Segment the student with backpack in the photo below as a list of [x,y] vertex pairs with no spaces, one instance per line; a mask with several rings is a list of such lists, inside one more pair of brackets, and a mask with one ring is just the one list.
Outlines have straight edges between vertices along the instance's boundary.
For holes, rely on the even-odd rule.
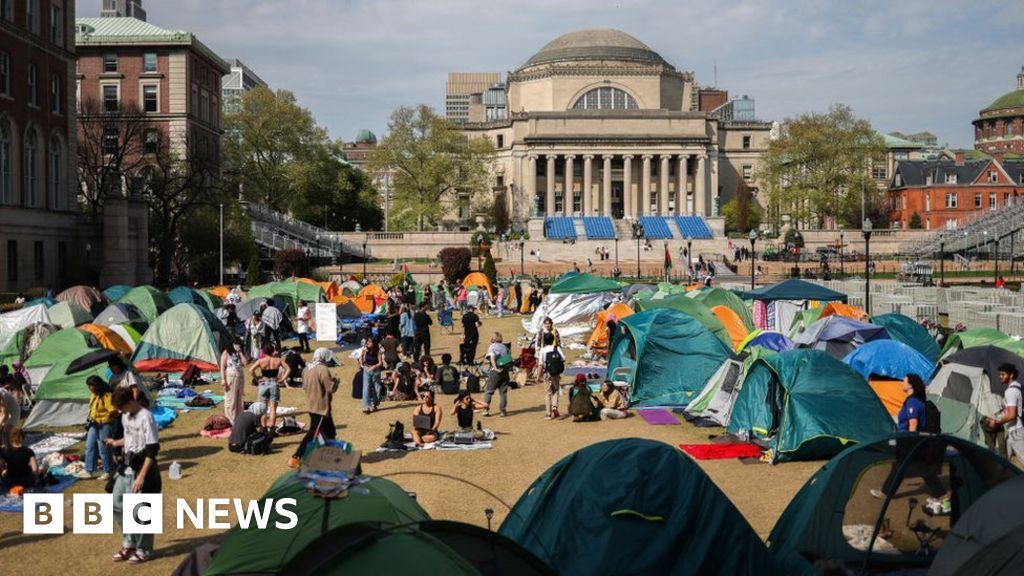
[[[560,379],[565,367],[563,354],[556,336],[557,332],[550,331],[546,334],[542,332],[539,337],[543,345],[540,349],[539,360],[540,380],[545,383],[545,420],[558,419],[560,415],[558,409],[558,403],[560,395]],[[545,327],[550,323],[551,319],[545,319]]]
[[442,365],[437,367],[434,379],[435,383],[439,385],[443,394],[456,394],[459,392],[460,380],[460,375],[458,370],[455,366],[451,365],[452,358],[451,354],[445,353],[441,355]]
[[484,416],[490,416],[490,405],[493,395],[497,391],[499,395],[499,414],[502,418],[507,415],[507,404],[508,390],[511,384],[509,372],[512,366],[513,361],[507,347],[503,342],[503,336],[496,331],[486,352],[485,359],[489,369],[487,377],[487,384],[484,399],[485,409]]

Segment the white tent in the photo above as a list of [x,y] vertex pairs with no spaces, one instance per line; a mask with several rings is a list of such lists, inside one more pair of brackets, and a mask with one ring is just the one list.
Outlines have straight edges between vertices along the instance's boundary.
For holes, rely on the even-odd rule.
[[742,387],[744,376],[744,364],[728,358],[712,376],[702,391],[684,408],[688,419],[703,419],[724,427],[728,425],[731,415],[735,400]]
[[545,297],[531,319],[522,321],[524,329],[531,334],[535,334],[540,330],[545,317],[550,317],[555,327],[563,337],[592,331],[596,314],[605,308],[615,300],[616,294],[611,292],[597,292],[593,293],[578,293],[550,294]]
[[29,307],[5,313],[0,315],[0,348],[3,348],[18,331],[24,328],[37,323],[51,323],[46,304],[38,304]]

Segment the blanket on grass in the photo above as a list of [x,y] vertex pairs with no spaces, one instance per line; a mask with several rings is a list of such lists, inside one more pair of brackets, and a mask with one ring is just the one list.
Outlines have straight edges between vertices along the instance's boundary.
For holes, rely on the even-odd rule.
[[[77,478],[64,476],[66,477],[58,477],[58,482],[49,486],[43,487],[39,487],[26,491],[30,493],[62,493],[75,482]],[[6,512],[23,513],[23,498],[19,496],[12,496],[4,495],[0,497],[0,512]]]
[[25,446],[33,450],[36,456],[37,460],[41,461],[46,455],[55,452],[63,451],[72,446],[84,440],[86,435],[86,432],[65,432],[59,433],[45,432],[43,433],[27,433],[25,439]]
[[713,443],[711,444],[680,444],[679,448],[694,458],[700,460],[730,459],[745,458],[759,458],[761,455],[761,448],[754,444],[747,443],[717,444]]

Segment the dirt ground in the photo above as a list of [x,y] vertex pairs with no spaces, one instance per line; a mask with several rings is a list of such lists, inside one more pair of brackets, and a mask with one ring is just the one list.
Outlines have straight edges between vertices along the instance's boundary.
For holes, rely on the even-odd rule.
[[[494,509],[493,528],[497,528],[523,491],[550,465],[577,449],[605,439],[632,437],[650,438],[671,444],[708,442],[708,435],[723,432],[714,428],[699,429],[685,424],[677,426],[650,426],[634,414],[625,420],[587,423],[543,420],[544,393],[536,384],[510,392],[510,416],[484,418],[484,424],[498,434],[493,449],[469,452],[418,452],[382,455],[371,453],[383,441],[389,424],[400,419],[410,426],[414,403],[384,403],[376,414],[363,415],[349,388],[356,365],[344,352],[336,354],[345,364],[337,369],[342,383],[332,407],[339,436],[365,452],[363,473],[391,479],[415,494],[430,516],[487,526],[485,508]],[[254,499],[262,495],[274,479],[287,471],[286,463],[300,436],[279,437],[272,456],[235,455],[226,450],[226,440],[201,438],[197,432],[212,411],[186,412],[161,433],[160,465],[165,503],[177,498],[218,497]],[[15,573],[94,575],[108,574],[114,566],[109,557],[121,544],[118,535],[24,535],[21,529],[22,515],[0,513],[0,550],[4,550],[3,566]],[[734,460],[698,462],[764,539],[792,497],[822,462],[746,465]],[[197,543],[221,539],[222,531],[166,530],[174,521],[174,506],[165,504],[165,535],[157,536],[157,556],[146,565],[120,568],[130,574],[169,574]],[[495,329],[508,337],[523,333],[519,318],[485,318],[481,334],[484,342]],[[77,481],[66,494],[66,529],[69,533],[71,493],[103,491],[101,481]],[[434,358],[447,351],[457,357],[458,335],[434,333]],[[284,390],[282,406],[305,407],[302,390]],[[183,465],[183,479],[175,481],[167,479],[167,469],[173,460]],[[439,404],[447,410],[452,397],[441,396]],[[247,397],[255,397],[255,387],[248,386]],[[569,404],[563,396],[562,408],[565,413]]]

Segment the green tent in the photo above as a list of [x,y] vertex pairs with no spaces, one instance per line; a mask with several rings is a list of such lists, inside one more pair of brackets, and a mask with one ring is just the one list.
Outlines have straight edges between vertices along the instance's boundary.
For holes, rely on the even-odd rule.
[[275,522],[288,522],[288,518],[280,516],[276,510],[270,513],[268,525],[265,530],[243,529],[237,526],[228,531],[219,550],[203,576],[241,575],[271,575],[284,574],[283,568],[312,543],[339,526],[358,523],[375,523],[380,526],[402,525],[428,520],[428,515],[404,489],[389,480],[373,478],[341,499],[326,499],[313,496],[295,479],[294,472],[289,472],[277,479],[260,500],[261,505],[263,501],[293,498],[298,504],[290,508],[298,516],[298,526],[287,530],[275,528]]
[[151,323],[160,315],[167,310],[171,308],[173,304],[167,294],[149,285],[144,285],[133,288],[116,301],[116,302],[133,305],[139,311],[147,323]]
[[292,315],[296,313],[298,300],[304,300],[308,303],[327,302],[324,291],[319,285],[289,280],[273,282],[253,287],[246,296],[250,299],[258,297],[269,298],[276,298],[284,301],[286,307],[284,311],[286,315]]
[[219,371],[220,353],[231,339],[231,335],[221,321],[205,307],[191,303],[183,303],[174,306],[163,314],[150,326],[136,347],[131,361],[140,372],[181,372],[190,364],[195,364],[200,370],[211,372]]
[[[966,441],[952,437],[899,433],[849,447],[833,458],[813,475],[790,502],[778,520],[767,541],[769,549],[783,566],[787,575],[818,576],[822,566],[830,566],[830,573],[882,574],[887,573],[924,574],[931,564],[933,571],[947,546],[956,541],[949,528],[959,515],[974,509],[973,505],[992,488],[1022,473],[1000,456]],[[951,495],[952,515],[936,516],[927,515],[923,504],[930,492],[927,480]],[[922,525],[937,531],[938,538],[932,545],[941,545],[940,554],[920,554],[921,544],[912,528]],[[877,499],[870,492],[881,490],[889,473],[894,474],[892,488],[884,499]],[[889,533],[882,534],[882,527],[887,523]]]
[[172,304],[191,303],[205,307],[211,311],[213,311],[222,306],[223,303],[221,299],[205,290],[196,290],[183,286],[178,286],[167,293]]
[[839,452],[849,443],[868,441],[893,432],[893,420],[865,379],[840,360],[821,350],[797,349],[759,359],[751,365],[735,403],[728,427],[729,432],[765,439],[773,450],[773,461],[829,458]]
[[821,314],[824,310],[824,307],[816,307],[796,312],[794,316],[791,324],[788,330],[788,336],[791,338],[805,330],[814,323],[819,320]]
[[885,327],[892,339],[903,343],[919,352],[932,363],[937,362],[940,354],[940,349],[935,340],[923,326],[908,316],[896,313],[890,313],[875,316],[871,319],[871,323]]
[[517,542],[562,575],[614,574],[659,574],[700,575],[704,574],[765,575],[782,574],[775,560],[738,510],[694,461],[672,446],[648,439],[630,438],[602,441],[577,451],[551,466],[523,493],[502,524],[498,533]]
[[617,334],[611,345],[607,373],[616,377],[616,370],[626,373],[630,388],[630,403],[636,406],[685,406],[705,387],[708,380],[732,354],[730,347],[724,344],[692,316],[670,308],[657,308],[635,314],[621,320],[619,324],[626,332]]
[[680,311],[694,318],[707,328],[729,348],[732,349],[732,340],[728,331],[722,323],[706,305],[683,294],[677,294],[660,299],[643,299],[635,301],[636,307],[634,308],[637,312],[661,308],[668,308]]
[[585,294],[601,292],[617,292],[622,290],[622,286],[615,281],[586,273],[580,273],[559,280],[552,285],[549,291],[550,294]]
[[110,302],[116,302],[133,288],[133,287],[126,285],[122,285],[113,285],[102,291],[103,296]]
[[976,328],[958,332],[954,332],[948,336],[939,356],[943,358],[953,353],[963,349],[989,345],[999,345],[999,342],[1004,341],[1009,337],[1006,334],[998,330],[991,328]]
[[[83,424],[88,414],[89,392],[85,384],[86,379],[93,375],[106,377],[107,367],[103,360],[113,354],[102,348],[93,336],[87,332],[73,327],[60,330],[47,337],[24,363],[32,381],[37,387],[34,397],[35,404],[25,425],[26,429],[44,426],[70,426]],[[84,369],[72,372],[72,364],[90,356],[94,356],[102,360]]]
[[767,301],[786,300],[798,301],[803,300],[814,300],[824,302],[836,301],[845,303],[848,299],[846,294],[834,291],[814,283],[798,279],[788,279],[778,283],[761,287],[754,290],[743,293],[744,298]]
[[93,318],[91,314],[73,302],[69,301],[62,301],[48,308],[48,313],[52,324],[65,328],[73,327],[92,322]]
[[14,361],[25,360],[32,353],[45,338],[61,329],[56,325],[39,322],[25,327],[17,331],[0,350],[0,365],[11,365]]
[[748,331],[755,328],[752,317],[750,307],[732,291],[716,287],[706,289],[696,290],[689,293],[690,297],[702,303],[709,309],[715,306],[724,306],[737,314]]

